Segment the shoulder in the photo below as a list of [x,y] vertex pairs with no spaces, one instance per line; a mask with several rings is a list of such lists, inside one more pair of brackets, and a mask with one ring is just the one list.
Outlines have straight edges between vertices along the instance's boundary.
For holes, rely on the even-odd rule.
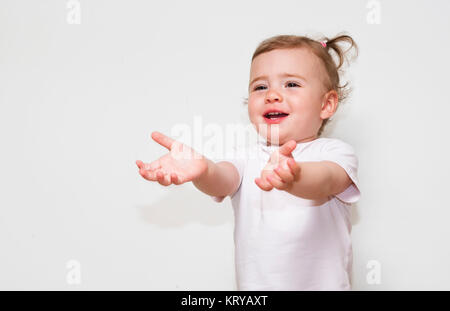
[[356,155],[355,150],[352,145],[340,139],[336,138],[330,138],[322,137],[315,140],[310,143],[305,145],[301,145],[296,152],[304,158],[309,159],[314,159],[315,161],[334,160],[341,160],[347,162],[349,161],[355,163],[356,166],[358,160]]
[[318,153],[319,153],[318,157],[322,161],[331,161],[336,163],[347,169],[352,171],[356,171],[359,165],[358,157],[353,146],[346,142],[340,139],[334,138],[322,138]]
[[355,150],[352,145],[340,139],[336,138],[331,138],[323,137],[321,138],[316,139],[315,144],[315,149],[316,149],[321,152],[341,152],[345,151],[347,153],[349,152],[354,154]]

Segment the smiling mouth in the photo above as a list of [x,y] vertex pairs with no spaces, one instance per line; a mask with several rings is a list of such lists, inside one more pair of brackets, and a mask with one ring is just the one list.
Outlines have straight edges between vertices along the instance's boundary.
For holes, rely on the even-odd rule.
[[283,118],[288,116],[289,114],[278,112],[276,113],[268,113],[264,115],[264,118],[267,119],[274,120]]
[[283,113],[268,113],[263,116],[266,123],[271,124],[276,124],[280,123],[285,119],[286,119],[289,114]]

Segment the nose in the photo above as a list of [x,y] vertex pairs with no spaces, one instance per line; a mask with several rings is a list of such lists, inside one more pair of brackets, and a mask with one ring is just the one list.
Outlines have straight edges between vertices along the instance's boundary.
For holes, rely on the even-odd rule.
[[280,102],[282,101],[282,97],[280,93],[273,89],[270,89],[266,94],[265,102],[267,103]]

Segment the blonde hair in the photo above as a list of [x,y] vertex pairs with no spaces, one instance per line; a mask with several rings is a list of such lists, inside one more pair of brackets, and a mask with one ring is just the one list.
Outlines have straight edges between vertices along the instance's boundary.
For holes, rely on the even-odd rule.
[[[355,47],[355,54],[352,60],[358,56],[358,48],[355,42],[349,35],[343,34],[339,34],[331,39],[327,37],[323,37],[319,40],[315,40],[306,36],[288,35],[280,35],[271,37],[261,42],[253,53],[252,62],[259,55],[277,49],[306,48],[319,58],[324,66],[327,77],[323,83],[327,91],[333,90],[337,91],[339,103],[344,101],[350,93],[352,88],[348,87],[348,82],[342,86],[340,84],[340,75],[342,71],[341,67],[346,59],[348,63],[346,55],[351,48]],[[318,132],[318,136],[322,135],[323,129],[330,119],[324,119]],[[340,45],[341,42],[346,42],[352,45],[348,49],[344,51]],[[337,65],[330,53],[331,49],[339,57]],[[248,98],[245,98],[244,104],[248,104]],[[321,43],[326,43],[326,47]]]

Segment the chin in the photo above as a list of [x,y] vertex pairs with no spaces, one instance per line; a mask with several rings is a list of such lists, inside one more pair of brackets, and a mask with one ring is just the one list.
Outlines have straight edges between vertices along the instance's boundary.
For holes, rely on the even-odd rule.
[[270,144],[275,145],[282,145],[287,141],[288,141],[284,136],[280,136],[280,137],[274,139],[269,135],[264,137]]

